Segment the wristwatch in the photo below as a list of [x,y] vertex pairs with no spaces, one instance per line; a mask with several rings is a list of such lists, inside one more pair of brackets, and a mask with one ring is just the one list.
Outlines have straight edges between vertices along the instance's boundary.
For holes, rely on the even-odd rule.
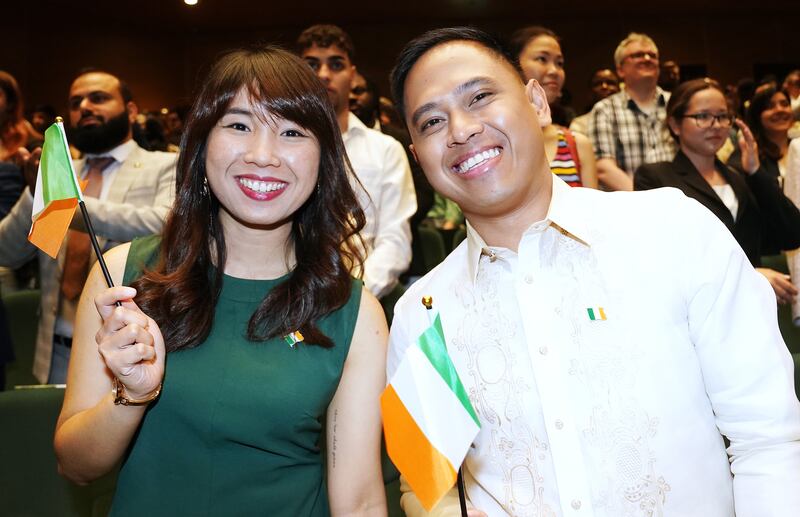
[[126,397],[124,386],[118,378],[114,377],[112,383],[113,384],[112,393],[115,405],[136,406],[140,406],[145,405],[152,401],[158,397],[163,386],[163,382],[159,384],[156,390],[143,399],[130,399]]

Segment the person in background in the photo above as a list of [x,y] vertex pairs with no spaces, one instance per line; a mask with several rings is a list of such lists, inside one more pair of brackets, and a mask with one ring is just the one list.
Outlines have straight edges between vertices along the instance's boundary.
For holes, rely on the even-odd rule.
[[[552,107],[558,103],[565,80],[564,59],[558,37],[550,30],[536,25],[517,30],[511,37],[512,52],[518,57],[525,81],[534,79],[541,84],[547,95],[548,104]],[[553,123],[544,129],[545,147],[552,171],[570,185],[597,188],[597,172],[595,166],[595,158],[591,143],[585,135],[572,133],[568,128]]]
[[[86,181],[84,200],[102,249],[107,250],[119,243],[126,242],[136,237],[159,232],[172,203],[175,190],[175,153],[146,152],[131,139],[138,108],[126,83],[110,73],[98,69],[81,72],[71,83],[68,96],[69,120],[66,126],[68,141],[84,154],[84,158],[73,163],[79,178]],[[81,215],[77,211],[56,261],[26,240],[30,227],[40,148],[29,153],[22,148],[18,154],[22,164],[27,187],[8,215],[0,221],[0,266],[17,268],[34,258],[38,258],[41,293],[40,314],[33,371],[41,383],[61,384],[65,382],[72,341],[74,320],[79,297],[94,257]]]
[[376,85],[372,79],[368,78],[356,71],[352,80],[349,101],[349,109],[353,113],[369,128],[381,131],[381,126],[379,118],[379,93]]
[[659,52],[655,43],[649,36],[639,33],[630,33],[617,47],[614,54],[618,77],[626,84],[623,90],[597,103],[593,108],[589,126],[590,139],[593,143],[597,161],[598,180],[607,190],[633,190],[633,174],[641,164],[672,160],[676,150],[665,124],[667,102],[670,94],[658,87],[659,67]]
[[[292,53],[271,47],[232,52],[215,63],[201,88],[188,118],[179,163],[177,200],[161,235],[135,240],[107,253],[108,266],[118,286],[109,290],[96,266],[81,301],[65,398],[54,439],[60,471],[74,481],[87,483],[122,463],[110,515],[273,515],[278,516],[387,515],[380,459],[381,425],[378,399],[384,387],[386,323],[377,300],[350,274],[351,264],[360,262],[359,247],[352,242],[365,220],[350,184],[344,146],[325,89],[306,65]],[[327,461],[323,461],[319,444],[326,423]]]
[[594,72],[589,83],[592,97],[590,103],[585,109],[583,114],[577,117],[571,122],[569,127],[571,131],[583,134],[588,136],[588,127],[591,116],[591,110],[596,103],[620,91],[619,80],[615,73],[611,69],[605,68],[601,68]]
[[[786,92],[771,85],[763,85],[758,88],[749,103],[745,119],[757,142],[760,162],[766,173],[781,185],[785,175],[788,158],[789,132],[794,123],[789,96]],[[731,155],[727,163],[740,171],[744,171],[743,159],[740,150],[735,150]],[[779,250],[767,248],[764,254],[774,254]]]
[[38,104],[31,111],[30,122],[34,129],[39,133],[43,135],[46,129],[50,127],[55,121],[57,114],[55,109],[50,104]]
[[[679,85],[673,92],[667,107],[669,129],[680,148],[673,161],[641,165],[634,177],[635,190],[644,190],[661,187],[675,187],[704,205],[723,222],[742,248],[753,266],[768,279],[780,303],[791,303],[798,294],[788,276],[768,268],[761,268],[762,249],[788,250],[800,247],[800,211],[783,194],[775,181],[761,165],[756,141],[748,127],[729,110],[722,88],[717,82],[709,79],[695,79]],[[727,139],[734,120],[742,133],[738,143],[744,175],[730,168],[717,159],[716,154]]]
[[164,119],[164,126],[170,151],[177,152],[179,147],[184,128],[184,123],[189,110],[188,106],[181,105],[170,109]]
[[43,138],[23,116],[24,110],[22,95],[15,78],[7,72],[0,70],[0,161],[14,161],[18,150],[26,147],[33,143],[40,143]]
[[658,84],[661,89],[668,92],[671,92],[681,83],[680,68],[677,62],[673,60],[667,60],[661,64]]
[[411,233],[409,219],[418,211],[412,175],[408,160],[401,144],[393,138],[365,126],[349,109],[349,99],[353,77],[356,71],[354,60],[355,49],[350,36],[339,27],[331,25],[314,25],[301,33],[297,41],[297,52],[312,69],[325,86],[337,116],[350,163],[363,188],[356,188],[368,221],[362,232],[365,247],[364,280],[367,287],[377,298],[386,297],[398,283],[400,276],[408,269],[411,259]]

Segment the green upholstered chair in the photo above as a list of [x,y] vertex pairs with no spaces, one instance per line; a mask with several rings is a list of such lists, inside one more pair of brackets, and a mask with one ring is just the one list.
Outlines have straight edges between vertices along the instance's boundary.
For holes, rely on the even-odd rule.
[[386,294],[380,301],[386,317],[387,324],[391,325],[393,314],[393,310],[396,303],[405,292],[406,288],[399,282],[393,289],[393,290]]
[[441,234],[435,227],[425,224],[421,224],[418,229],[423,256],[423,260],[426,272],[431,270],[444,260],[446,252],[444,240]]
[[796,395],[800,400],[800,353],[794,353],[793,355],[794,365],[794,369],[795,385]]
[[451,249],[455,249],[466,237],[466,229],[464,226],[460,226],[453,234],[452,247]]
[[3,495],[0,505],[0,514],[9,517],[53,516],[66,517],[101,517],[108,513],[115,484],[116,471],[86,486],[77,486],[63,478],[57,472],[57,465],[53,447],[53,437],[56,423],[63,399],[64,390],[52,387],[41,387],[0,392],[0,483]]
[[13,362],[6,365],[6,388],[10,389],[17,385],[23,385],[38,384],[38,380],[34,377],[32,372],[39,315],[40,292],[36,290],[22,290],[3,295],[3,301],[6,311],[9,328],[16,358]]

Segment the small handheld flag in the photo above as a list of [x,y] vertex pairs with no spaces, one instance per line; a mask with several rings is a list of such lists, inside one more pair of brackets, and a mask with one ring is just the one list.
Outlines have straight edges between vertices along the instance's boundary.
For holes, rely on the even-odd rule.
[[[389,456],[406,479],[424,507],[430,511],[457,482],[457,473],[480,427],[480,422],[447,351],[440,318],[431,314],[432,304],[430,297],[424,297],[423,302],[429,314],[430,324],[413,346],[409,347],[381,398],[381,402],[387,451]],[[462,499],[463,513],[467,509]]]
[[76,207],[80,207],[87,232],[107,284],[110,288],[114,285],[101,251],[87,210],[85,206],[69,150],[62,118],[57,116],[56,122],[45,131],[45,137],[37,176],[32,213],[32,224],[28,238],[30,242],[52,257],[56,257],[73,218]]
[[32,224],[28,238],[30,242],[52,257],[56,258],[79,202],[82,201],[81,190],[75,173],[63,125],[60,118],[45,131],[45,138],[38,170],[31,218]]

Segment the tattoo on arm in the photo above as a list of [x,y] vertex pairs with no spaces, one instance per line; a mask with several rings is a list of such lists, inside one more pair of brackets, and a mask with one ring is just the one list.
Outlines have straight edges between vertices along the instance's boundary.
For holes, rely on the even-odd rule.
[[338,409],[334,411],[333,419],[332,436],[332,468],[336,468],[336,460],[337,438],[336,432],[337,430],[337,423]]

